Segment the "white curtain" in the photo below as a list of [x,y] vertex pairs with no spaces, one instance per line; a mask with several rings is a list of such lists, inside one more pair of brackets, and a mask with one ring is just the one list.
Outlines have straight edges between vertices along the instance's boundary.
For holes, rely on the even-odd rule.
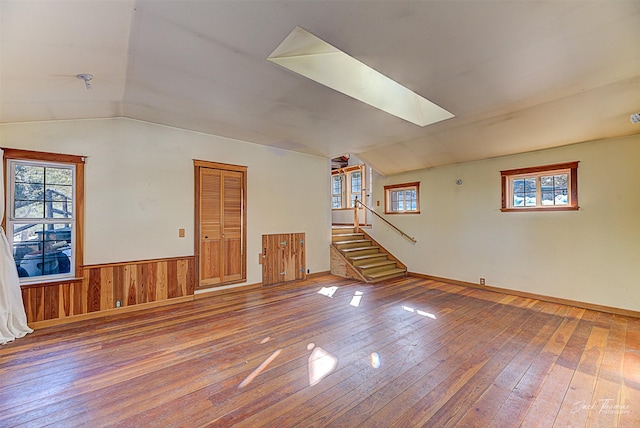
[[[27,320],[23,305],[18,275],[11,249],[4,230],[0,226],[0,345],[14,340],[34,331],[27,324]],[[4,205],[5,199],[4,188],[0,184],[0,221],[4,216]],[[2,158],[3,152],[0,148],[0,182],[2,182],[4,175]]]

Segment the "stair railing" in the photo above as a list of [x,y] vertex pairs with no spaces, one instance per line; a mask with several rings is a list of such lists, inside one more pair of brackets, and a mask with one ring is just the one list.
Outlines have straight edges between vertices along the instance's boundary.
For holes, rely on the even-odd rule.
[[363,207],[386,223],[403,236],[415,243],[418,241],[404,232],[390,222],[375,211],[360,201],[356,195],[354,203],[354,229],[357,234],[360,230],[359,226],[358,205]]

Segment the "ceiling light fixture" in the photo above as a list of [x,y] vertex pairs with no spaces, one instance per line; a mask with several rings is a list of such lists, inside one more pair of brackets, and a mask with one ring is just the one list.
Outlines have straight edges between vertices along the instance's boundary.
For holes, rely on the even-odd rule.
[[76,77],[84,81],[86,89],[92,89],[92,85],[91,80],[93,79],[93,75],[91,74],[78,74]]
[[300,27],[296,27],[267,58],[268,60],[337,91],[419,126],[424,126],[454,117],[451,113],[333,46]]

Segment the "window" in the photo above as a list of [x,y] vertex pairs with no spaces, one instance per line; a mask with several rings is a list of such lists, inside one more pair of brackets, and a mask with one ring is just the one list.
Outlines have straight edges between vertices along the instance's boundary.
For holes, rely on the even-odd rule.
[[332,175],[332,209],[338,209],[342,208],[342,183],[343,175]]
[[362,173],[359,169],[358,171],[354,171],[349,174],[350,178],[350,203],[349,207],[353,208],[355,206],[355,202],[356,196],[362,202]]
[[81,252],[83,195],[83,161],[81,157],[9,149],[5,149],[7,197],[6,210],[6,224],[7,236],[13,249],[13,255],[21,282],[33,282],[45,280],[54,280],[79,276],[77,271],[82,262]]
[[337,169],[332,171],[331,181],[332,193],[332,209],[345,209],[354,208],[356,196],[360,202],[364,202],[365,192],[364,165],[356,165]]
[[568,163],[501,171],[502,183],[502,211],[541,211],[578,210],[577,172],[578,162]]
[[385,186],[385,214],[398,214],[402,213],[413,214],[420,214],[419,193],[419,182],[412,183],[408,183]]

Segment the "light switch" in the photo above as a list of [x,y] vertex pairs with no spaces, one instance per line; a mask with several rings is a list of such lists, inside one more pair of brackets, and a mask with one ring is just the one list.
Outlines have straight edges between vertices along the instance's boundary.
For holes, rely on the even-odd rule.
[[180,238],[184,238],[185,236],[185,230],[184,228],[180,228],[179,231],[179,236]]

